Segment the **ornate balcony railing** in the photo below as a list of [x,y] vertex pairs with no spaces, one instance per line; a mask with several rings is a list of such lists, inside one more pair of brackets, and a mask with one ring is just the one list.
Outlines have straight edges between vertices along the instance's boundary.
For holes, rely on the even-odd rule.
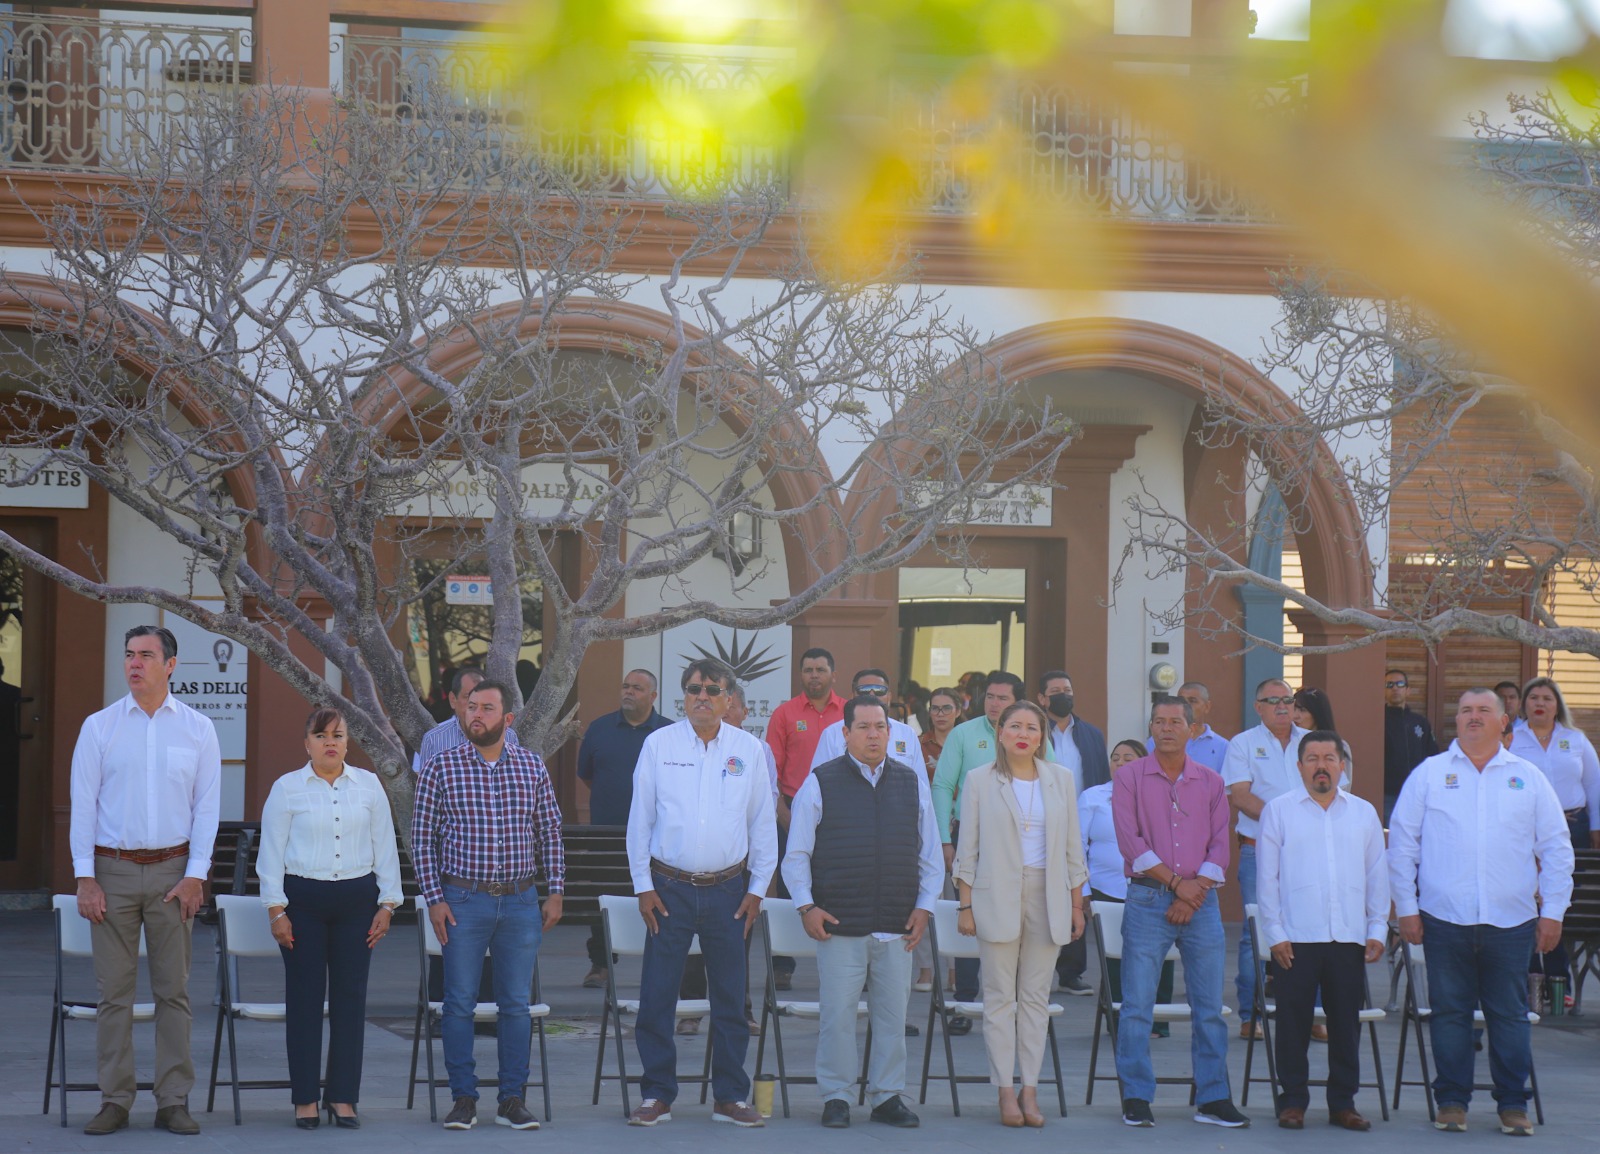
[[14,167],[99,168],[117,171],[138,170],[152,151],[168,147],[201,96],[236,96],[246,79],[248,31],[101,18],[3,13],[0,21],[0,164]]
[[[714,156],[692,142],[668,139],[643,127],[629,133],[585,133],[551,128],[506,82],[487,41],[466,38],[435,40],[348,35],[335,44],[345,91],[401,118],[468,120],[481,135],[483,164],[491,170],[517,156],[560,167],[581,187],[628,197],[679,196],[789,186],[787,157],[756,140],[723,142]],[[1123,218],[1243,221],[1264,217],[1231,184],[1158,129],[1121,109],[1061,87],[1027,85],[995,113],[1018,142],[1019,177],[1034,194]],[[894,102],[902,110],[898,131],[912,140],[922,202],[936,211],[957,213],[969,210],[981,178],[968,146],[995,125],[953,120],[932,88],[929,95]],[[786,67],[781,57],[684,54],[640,56],[637,78],[664,91],[736,92],[765,83]],[[1292,108],[1306,93],[1298,80],[1261,95],[1262,109]]]

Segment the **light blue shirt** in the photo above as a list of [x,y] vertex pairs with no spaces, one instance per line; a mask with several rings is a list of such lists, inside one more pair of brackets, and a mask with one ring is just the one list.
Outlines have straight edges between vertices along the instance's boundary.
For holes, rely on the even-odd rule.
[[1201,736],[1191,738],[1187,745],[1188,756],[1193,760],[1221,774],[1228,750],[1229,742],[1216,732],[1207,724]]

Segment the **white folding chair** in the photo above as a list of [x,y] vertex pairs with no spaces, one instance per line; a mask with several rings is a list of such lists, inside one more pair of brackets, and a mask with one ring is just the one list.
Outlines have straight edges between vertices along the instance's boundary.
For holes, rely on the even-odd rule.
[[[213,1110],[218,1085],[228,1085],[232,1093],[235,1125],[243,1125],[239,1094],[244,1089],[288,1089],[292,1084],[285,1078],[239,1081],[235,1024],[240,1019],[268,1022],[283,1022],[286,1018],[285,1002],[255,1002],[242,1000],[237,967],[230,963],[242,958],[281,958],[280,946],[272,936],[267,910],[259,896],[216,894],[214,900],[218,914],[219,982],[221,995],[219,1003],[207,1107],[208,1114]],[[224,1027],[227,1035],[231,1079],[228,1083],[218,1082],[218,1071]],[[327,1006],[324,1002],[323,1013],[326,1018]]]
[[[55,987],[49,1045],[45,1070],[45,1087],[42,1113],[49,1114],[52,1088],[60,1088],[61,1127],[67,1127],[67,1092],[98,1091],[98,1082],[68,1082],[66,1068],[65,1026],[68,1021],[95,1021],[98,1016],[98,1002],[68,1001],[65,991],[64,958],[92,958],[92,925],[79,915],[76,895],[71,894],[52,895],[53,918],[55,938]],[[155,1014],[155,1003],[135,1003],[132,1012],[134,1022],[153,1021]],[[147,957],[146,940],[141,929],[137,956]],[[138,1083],[137,1089],[151,1089],[150,1082]]]
[[[1432,1016],[1426,977],[1426,956],[1423,944],[1413,945],[1402,940],[1401,953],[1406,989],[1403,1005],[1400,1036],[1397,1052],[1393,1106],[1398,1109],[1402,1085],[1422,1086],[1430,1122],[1437,1117],[1429,1071],[1424,1025]],[[1408,1031],[1413,1031],[1422,1072],[1421,1081],[1405,1080],[1403,1076]],[[1538,1124],[1544,1125],[1544,1118],[1536,1071],[1530,1050],[1529,1079]],[[1480,1008],[1473,1011],[1473,1022],[1476,1027],[1484,1027],[1487,1019]],[[1537,1012],[1529,1010],[1526,1016],[1531,1026],[1542,1020]],[[1473,1090],[1493,1091],[1493,1083],[1474,1083]]]
[[[1096,1081],[1117,1081],[1121,1090],[1120,1072],[1112,1075],[1097,1075],[1097,1060],[1104,1023],[1110,1035],[1114,1069],[1117,1032],[1119,1028],[1122,1002],[1113,996],[1107,962],[1114,959],[1120,961],[1123,955],[1122,929],[1124,905],[1118,902],[1094,901],[1092,907],[1095,948],[1101,970],[1085,1104],[1091,1104]],[[1155,1003],[1152,1014],[1152,1023],[1189,1021],[1193,1015],[1188,1003]],[[1158,1084],[1189,1085],[1191,1102],[1196,1092],[1192,1074],[1188,1077],[1159,1076],[1155,1079]],[[1165,961],[1177,961],[1181,956],[1175,944],[1168,952]],[[1220,1010],[1224,1017],[1231,1015],[1231,1009],[1224,1004]]]
[[[761,1030],[755,1072],[758,1077],[762,1074],[769,1020],[771,1024],[784,1117],[790,1117],[789,1084],[816,1084],[816,1076],[789,1075],[787,1071],[781,1033],[781,1017],[786,1016],[815,1019],[820,1017],[820,1002],[777,998],[772,959],[777,956],[796,958],[815,958],[818,944],[805,933],[802,921],[791,899],[768,898],[764,900],[761,925],[767,975],[761,1020]],[[865,1103],[866,1077],[871,1052],[872,1038],[868,1001],[858,1001],[856,1019],[869,1018],[857,1104]]]
[[[1262,1023],[1262,1043],[1268,1068],[1268,1077],[1252,1076],[1253,1051],[1257,1042],[1253,1031],[1247,1045],[1240,1105],[1247,1106],[1251,1082],[1269,1084],[1274,1105],[1278,1102],[1279,1087],[1272,1034],[1277,1012],[1276,1002],[1266,998],[1267,965],[1272,959],[1269,944],[1263,940],[1257,905],[1249,902],[1245,907],[1246,919],[1243,931],[1253,943],[1256,973],[1253,1013],[1254,1020]],[[1359,1087],[1377,1089],[1383,1120],[1389,1121],[1389,1109],[1385,1093],[1376,1024],[1386,1019],[1385,1010],[1371,1006],[1370,990],[1363,972],[1363,1006],[1358,1013],[1358,1024],[1368,1027],[1373,1055],[1373,1080],[1360,1082]],[[1326,1011],[1319,1004],[1314,1011],[1314,1022],[1326,1023]],[[1328,1085],[1325,1079],[1308,1079],[1308,1086],[1317,1087]]]
[[[615,963],[607,967],[606,992],[595,1069],[592,1104],[598,1104],[602,1081],[615,1077],[620,1085],[624,1117],[631,1113],[628,1084],[641,1082],[641,1076],[627,1074],[623,1041],[622,1018],[624,1014],[638,1014],[639,999],[618,998]],[[642,959],[645,951],[647,928],[634,896],[598,895],[607,957],[636,956]],[[703,1017],[711,1013],[708,999],[681,999],[676,1003],[675,1018]],[[699,1077],[679,1075],[679,1082],[700,1083],[703,1103],[710,1084],[712,1042],[708,1035],[703,1072]],[[615,1028],[615,1045],[618,1074],[613,1076],[604,1073],[603,1068],[608,1028]],[[700,944],[697,936],[690,942],[689,955],[700,954]]]
[[[427,1082],[431,1121],[437,1122],[436,1089],[449,1087],[448,1079],[437,1078],[433,1050],[436,1026],[442,1023],[443,1002],[430,1000],[428,994],[429,959],[443,957],[443,950],[429,918],[426,900],[419,894],[413,900],[417,916],[419,957],[419,981],[406,1109],[413,1108],[417,1084]],[[532,978],[529,1011],[535,1038],[530,1040],[530,1067],[533,1041],[538,1041],[540,1081],[527,1083],[542,1089],[545,1122],[552,1118],[545,1021],[551,1014],[551,1008],[541,1000],[537,961]],[[498,1022],[498,1005],[494,1002],[476,1002],[472,1014],[474,1024]],[[427,1072],[426,1079],[418,1077],[419,1055],[425,1048]],[[479,1087],[498,1085],[498,1079],[479,1076]]]
[[[944,970],[946,963],[956,959],[980,957],[978,938],[961,935],[958,930],[959,905],[957,901],[942,899],[935,901],[934,915],[929,922],[928,930],[933,953],[935,979],[928,1018],[919,1104],[925,1104],[929,1081],[946,1080],[951,1089],[953,1114],[960,1116],[958,1084],[989,1083],[988,1075],[956,1075],[953,1060],[953,1050],[946,1024],[949,1015],[955,1014],[981,1020],[984,1010],[983,1001],[946,1001],[943,984],[937,978]],[[1048,1023],[1047,1034],[1061,1116],[1067,1117],[1067,1106],[1054,1022],[1063,1011],[1063,1006],[1051,1001],[1047,1006]],[[936,1023],[942,1038],[946,1061],[946,1074],[931,1074],[934,1030]]]

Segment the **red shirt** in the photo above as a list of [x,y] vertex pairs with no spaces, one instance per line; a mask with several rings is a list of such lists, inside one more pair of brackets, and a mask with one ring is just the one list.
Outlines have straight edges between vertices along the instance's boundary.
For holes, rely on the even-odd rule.
[[780,792],[785,798],[792,799],[809,774],[817,745],[826,726],[843,720],[845,698],[831,692],[829,700],[822,710],[817,710],[803,693],[779,705],[770,716],[766,735],[776,763]]

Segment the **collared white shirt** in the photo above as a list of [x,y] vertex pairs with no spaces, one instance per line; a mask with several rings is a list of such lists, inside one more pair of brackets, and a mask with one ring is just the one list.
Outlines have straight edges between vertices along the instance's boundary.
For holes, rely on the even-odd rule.
[[636,767],[626,840],[630,869],[636,893],[654,890],[649,860],[653,857],[676,869],[692,872],[718,872],[744,860],[750,872],[749,892],[763,897],[777,866],[777,837],[770,778],[759,738],[724,722],[710,743],[702,741],[685,718],[647,736]]
[[1481,773],[1454,741],[1446,751],[1421,762],[1407,778],[1391,815],[1389,856],[1391,889],[1397,915],[1410,916],[1425,911],[1436,918],[1461,925],[1518,926],[1537,916],[1562,920],[1571,900],[1574,857],[1566,821],[1552,786],[1535,767],[1499,746]]
[[[1241,783],[1250,783],[1250,792],[1264,803],[1286,792],[1305,792],[1298,765],[1299,743],[1308,731],[1292,725],[1287,745],[1281,745],[1265,724],[1260,724],[1231,739],[1223,764],[1222,777],[1228,787]],[[1239,836],[1254,838],[1259,837],[1259,820],[1240,811],[1236,827]],[[1340,787],[1348,787],[1348,775],[1342,775]]]
[[1584,807],[1588,812],[1591,829],[1600,829],[1600,761],[1590,740],[1581,731],[1555,722],[1548,747],[1543,746],[1525,721],[1517,721],[1509,750],[1540,769],[1553,787],[1564,811]]
[[1049,760],[1071,771],[1077,792],[1081,796],[1083,788],[1083,773],[1082,756],[1074,739],[1074,728],[1077,724],[1076,717],[1071,716],[1065,728],[1055,725],[1053,718],[1050,728],[1050,739],[1053,755]]
[[285,874],[322,881],[339,881],[376,874],[379,902],[397,905],[404,902],[391,808],[379,777],[369,771],[345,764],[341,776],[331,783],[323,780],[309,764],[276,779],[263,806],[260,849],[256,867],[260,880],[263,905],[287,906],[283,880]]
[[1364,945],[1368,940],[1386,941],[1390,894],[1382,824],[1375,807],[1363,799],[1339,790],[1326,810],[1308,791],[1278,795],[1263,808],[1257,851],[1257,901],[1262,936],[1268,946],[1284,942],[1338,942]]
[[[783,878],[796,908],[813,902],[811,860],[815,845],[816,828],[822,817],[821,787],[814,773],[807,778],[793,799],[785,854],[782,864]],[[941,842],[926,772],[909,765],[918,784],[919,888],[917,907],[932,913],[943,887],[945,872]],[[851,757],[864,779],[875,789],[882,778],[882,765],[874,769]],[[872,935],[880,940],[892,940],[900,935],[879,933]]]
[[[918,735],[908,724],[891,718],[889,722],[889,740],[887,748],[887,757],[915,769],[925,764]],[[821,765],[846,755],[843,721],[827,726],[818,742],[810,768],[814,769]]]
[[1125,899],[1128,884],[1122,856],[1117,841],[1112,809],[1113,782],[1107,782],[1083,790],[1078,800],[1080,829],[1091,888],[1113,898]]
[[184,875],[204,880],[209,872],[219,817],[221,764],[217,734],[211,720],[169,694],[152,716],[147,715],[130,694],[86,719],[78,737],[71,768],[69,843],[75,877],[95,877],[95,846],[127,850],[170,848],[188,842],[190,849]]

